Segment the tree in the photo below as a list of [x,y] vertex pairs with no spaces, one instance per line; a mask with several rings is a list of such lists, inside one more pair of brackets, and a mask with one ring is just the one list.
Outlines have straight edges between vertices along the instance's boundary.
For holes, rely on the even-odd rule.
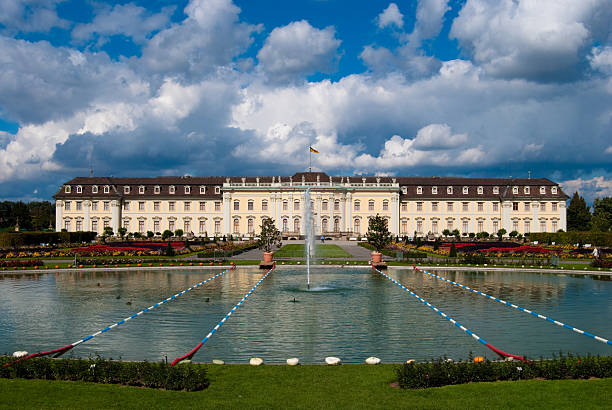
[[368,231],[366,235],[369,244],[373,245],[377,252],[381,252],[392,240],[392,234],[389,232],[386,220],[378,214],[376,216],[369,219]]
[[449,252],[449,257],[457,257],[457,250],[454,242],[452,242],[451,245]]
[[103,228],[102,241],[105,242],[107,237],[113,236],[114,234],[112,227],[108,226],[107,226]]
[[509,235],[512,238],[517,237],[519,235],[518,231],[514,230],[510,232]]
[[442,233],[445,237],[451,236],[451,231],[448,229],[444,229]]
[[282,245],[282,238],[281,233],[276,227],[274,220],[270,218],[264,218],[260,227],[261,231],[260,235],[260,239],[258,241],[258,247],[266,252],[271,252],[274,246],[279,247]]
[[169,230],[164,230],[161,236],[162,236],[162,240],[165,240],[171,238],[173,236],[173,232]]
[[127,232],[127,229],[124,227],[119,227],[118,229],[118,233],[122,239],[124,238]]
[[460,233],[458,229],[454,229],[451,233],[457,240],[460,240]]
[[501,241],[503,237],[507,232],[506,229],[502,228],[497,231],[497,235],[500,242]]
[[174,233],[176,237],[180,237],[179,238],[183,236],[184,232],[182,229],[176,229]]
[[168,242],[167,245],[166,249],[165,256],[171,256],[169,257],[175,256],[175,252],[170,242]]
[[579,196],[578,192],[575,192],[570,201],[570,203],[567,209],[567,231],[585,231],[590,229],[590,224],[592,216],[588,207],[583,197]]
[[476,235],[474,232],[470,232],[469,235],[469,236],[472,240]]
[[606,197],[601,199],[596,198],[593,205],[594,213],[591,221],[592,225],[592,229],[596,231],[607,232],[612,231],[612,197]]
[[154,237],[154,232],[150,231],[147,231],[147,238],[151,239],[152,238]]

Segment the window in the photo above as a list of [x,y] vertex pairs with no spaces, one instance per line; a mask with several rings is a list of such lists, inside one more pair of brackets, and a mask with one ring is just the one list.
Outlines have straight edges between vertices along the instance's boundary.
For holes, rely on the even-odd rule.
[[139,186],[139,194],[144,194],[145,192],[145,187],[143,186]]
[[328,221],[327,219],[323,219],[322,222],[322,232],[328,232]]
[[300,210],[300,204],[299,200],[295,200],[294,203],[294,211],[296,211]]
[[106,195],[107,194],[110,192],[110,187],[107,185],[105,185],[103,189],[103,191]]
[[384,200],[382,205],[383,205],[382,209],[384,210],[382,211],[388,211],[389,206],[389,202],[386,200]]
[[215,186],[215,194],[220,194],[220,186]]
[[421,220],[417,220],[417,228],[416,226],[417,233],[421,234],[423,231],[423,221]]
[[92,193],[98,193],[98,187],[97,185],[93,185],[92,188]]
[[190,207],[191,203],[189,201],[185,201],[184,204],[184,211],[186,212],[190,211]]
[[160,203],[159,201],[155,201],[154,204],[154,211],[160,211]]
[[556,212],[557,210],[557,204],[556,202],[552,202],[551,205],[551,211]]
[[110,226],[110,224],[109,220],[106,220],[106,218],[103,222],[103,227],[105,228]]
[[541,186],[540,189],[540,194],[546,194],[546,188],[545,186]]
[[464,186],[462,190],[462,191],[464,195],[469,194],[469,188],[466,186]]
[[453,220],[449,219],[448,221],[447,219],[447,229],[450,231],[454,230],[453,229]]
[[268,201],[266,200],[262,200],[261,207],[262,211],[268,211]]
[[160,222],[159,220],[155,220],[153,224],[154,232],[156,233],[160,231]]
[[322,211],[327,211],[328,209],[328,202],[327,200],[323,200],[322,203]]
[[71,193],[71,187],[69,186],[65,186],[65,193]]
[[160,186],[155,186],[154,189],[154,194],[160,194]]
[[558,225],[557,220],[552,220],[552,230],[553,232],[557,232]]
[[499,229],[499,224],[497,220],[494,220],[492,223],[493,229],[493,233],[497,233]]
[[439,194],[438,193],[438,188],[437,186],[433,186],[431,189],[431,193],[435,195]]
[[432,208],[432,212],[437,212],[438,210],[438,202],[432,202],[431,204]]
[[493,188],[493,194],[499,194],[499,187],[495,186]]
[[448,212],[452,212],[453,210],[453,202],[447,202],[447,210]]
[[206,209],[206,203],[204,201],[200,201],[199,204],[199,210],[201,211],[205,211]]
[[469,203],[467,202],[463,202],[462,205],[462,211],[464,212],[468,212],[469,208]]
[[402,186],[401,189],[403,195],[406,195],[407,193],[407,188],[406,186]]
[[239,211],[240,207],[240,205],[239,200],[235,200],[233,203],[233,210],[235,211]]
[[530,194],[530,188],[529,186],[525,186],[524,189],[524,194]]
[[240,232],[239,225],[239,219],[234,219],[233,222],[233,232],[234,234],[238,234]]
[[169,211],[174,211],[175,209],[175,203],[174,201],[170,201],[168,204],[168,207]]
[[176,190],[175,186],[171,185],[170,187],[169,185],[169,194],[175,194],[175,190]]
[[168,223],[168,229],[173,232],[174,232],[175,228],[175,222],[172,220],[171,219]]
[[524,231],[525,233],[529,233],[530,231],[530,221],[528,220],[527,219],[524,223]]
[[417,202],[416,204],[416,208],[417,212],[422,212],[423,210],[423,202]]
[[423,191],[423,190],[422,186],[418,186],[417,189],[417,194],[421,195]]
[[82,210],[82,203],[81,201],[77,201],[75,202],[76,206],[76,210],[78,211]]
[[215,210],[216,212],[220,212],[221,210],[221,201],[215,201]]
[[478,186],[477,191],[478,194],[481,195],[483,194],[484,190],[482,186]]
[[557,194],[558,190],[556,186],[554,187],[552,187],[551,190],[551,194]]
[[76,231],[82,231],[82,221],[80,220],[76,220]]
[[78,185],[76,189],[77,194],[78,193],[82,193],[82,186],[80,185]]
[[91,227],[92,231],[97,232],[98,228],[98,221],[96,220],[92,220],[91,225]]
[[354,201],[354,211],[360,211],[360,202],[361,201],[358,200]]
[[206,187],[204,186],[200,186],[200,194],[205,194],[206,192]]
[[283,211],[288,211],[288,201],[286,200],[284,201],[283,202],[282,207]]
[[71,226],[70,220],[65,220],[64,227],[65,230],[66,228],[66,231],[70,231],[70,224]]
[[206,232],[206,227],[205,222],[204,220],[200,220],[199,223],[199,233],[201,233],[201,234]]
[[215,220],[214,225],[214,230],[215,234],[219,234],[221,230],[221,222],[219,220]]
[[540,232],[546,232],[546,222],[545,220],[541,220],[540,223]]
[[498,212],[499,210],[499,203],[495,202],[494,203],[493,201],[492,206],[494,212]]
[[129,220],[127,219],[126,218],[123,222],[123,227],[127,230],[129,230]]
[[355,219],[354,222],[354,233],[360,234],[360,221],[359,219]]
[[110,209],[110,202],[108,201],[104,201],[103,204],[103,210],[105,211],[109,211]]
[[406,212],[408,211],[408,203],[406,202],[402,202],[401,205],[401,211]]
[[438,222],[437,220],[433,220],[432,223],[432,232],[433,234],[437,234],[438,232]]
[[123,204],[123,210],[125,211],[129,211],[130,207],[130,203],[129,201],[125,201]]
[[512,210],[514,211],[518,211],[519,208],[518,207],[519,203],[517,202],[513,202],[512,206]]
[[512,230],[514,231],[518,231],[518,220],[513,220],[513,226]]
[[452,186],[448,186],[447,189],[447,194],[453,194],[453,188]]
[[468,220],[463,220],[462,223],[462,232],[464,233],[468,233],[469,228],[469,224]]
[[334,211],[339,211],[340,209],[340,202],[339,200],[335,200],[334,203]]
[[288,230],[288,221],[285,217],[282,221],[282,230],[283,232],[287,232]]
[[530,211],[530,204],[529,202],[525,202],[524,205],[524,210],[526,211]]
[[124,186],[124,194],[129,194],[130,192],[130,187],[128,186]]
[[517,195],[518,193],[518,187],[516,186],[514,186],[512,191],[514,195]]
[[254,204],[253,200],[248,200],[247,205],[247,210],[252,211],[254,208]]
[[374,204],[375,204],[374,200],[369,200],[368,205],[368,211],[374,211]]
[[70,209],[71,211],[71,202],[69,201],[65,201],[65,210],[69,211]]
[[478,212],[483,212],[484,210],[484,203],[482,202],[478,202],[477,205]]
[[186,233],[191,232],[190,225],[190,221],[184,221],[184,230],[183,228],[184,233]]
[[96,201],[92,201],[91,207],[92,211],[97,211],[98,209],[98,202]]
[[144,211],[145,209],[145,203],[144,201],[140,201],[138,204],[138,207],[139,211]]
[[145,228],[145,224],[144,220],[139,220],[138,223],[138,232],[143,233]]
[[484,222],[480,220],[477,223],[477,232],[480,233],[484,231]]
[[334,232],[336,232],[336,233],[340,231],[339,221],[341,221],[337,218],[335,218],[334,221]]
[[189,186],[185,186],[184,189],[184,193],[186,194],[190,194],[191,192],[191,187]]
[[300,231],[300,223],[299,219],[295,219],[294,222],[294,232],[299,233]]
[[541,202],[540,205],[541,212],[542,211],[546,211],[546,204],[545,202]]
[[402,234],[406,234],[408,230],[408,221],[406,220],[402,220],[401,223],[401,232]]
[[254,220],[251,218],[250,217],[247,221],[247,231],[249,234],[253,234],[254,232]]

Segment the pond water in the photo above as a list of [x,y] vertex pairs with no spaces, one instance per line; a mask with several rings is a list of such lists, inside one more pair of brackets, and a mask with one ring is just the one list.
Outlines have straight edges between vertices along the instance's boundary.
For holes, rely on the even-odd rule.
[[[193,358],[201,363],[221,358],[229,363],[245,363],[252,357],[260,357],[269,363],[283,363],[288,357],[299,357],[302,363],[321,363],[326,356],[338,356],[345,362],[359,363],[369,356],[378,356],[385,362],[401,362],[408,359],[425,360],[446,356],[455,359],[466,359],[470,353],[496,358],[495,354],[445,320],[387,279],[369,269],[319,267],[311,270],[311,290],[307,291],[305,269],[278,269],[272,272]],[[0,276],[0,352],[9,353],[18,350],[33,352],[53,349],[74,342],[219,272],[210,270],[66,272],[54,274]],[[65,356],[85,357],[98,354],[108,358],[158,361],[167,356],[169,361],[191,350],[265,273],[255,269],[237,269],[220,277],[77,347]],[[611,355],[612,347],[458,288],[419,272],[393,269],[387,273],[499,349],[533,358],[550,357],[557,352]],[[437,271],[439,275],[606,338],[612,338],[612,282],[603,278],[515,272],[471,272]]]

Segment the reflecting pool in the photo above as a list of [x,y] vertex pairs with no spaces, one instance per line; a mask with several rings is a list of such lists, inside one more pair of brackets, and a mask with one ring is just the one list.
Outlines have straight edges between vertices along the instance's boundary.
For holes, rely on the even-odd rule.
[[[194,357],[194,361],[209,362],[214,359],[243,363],[256,356],[269,363],[283,363],[288,357],[299,357],[302,363],[321,363],[326,356],[338,356],[345,362],[362,362],[369,356],[378,356],[385,362],[399,362],[409,359],[424,360],[446,356],[455,359],[466,359],[470,353],[496,358],[494,354],[387,279],[369,269],[318,267],[311,270],[311,290],[307,291],[305,269],[283,268],[274,271],[223,325]],[[220,270],[144,270],[101,272],[65,272],[54,274],[0,276],[0,352],[49,350],[74,342],[218,273]],[[266,272],[243,268],[226,274],[73,349],[67,356],[97,355],[128,360],[172,360],[193,348]],[[495,346],[508,352],[534,358],[549,357],[558,352],[612,354],[612,347],[453,286],[425,274],[408,269],[389,269],[388,274]],[[435,271],[439,275],[606,338],[612,338],[612,282],[604,278],[516,272],[477,272]]]

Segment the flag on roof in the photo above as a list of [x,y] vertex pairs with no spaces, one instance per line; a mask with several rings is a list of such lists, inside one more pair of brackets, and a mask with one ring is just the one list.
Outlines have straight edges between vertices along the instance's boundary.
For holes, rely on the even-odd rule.
[[319,151],[318,151],[312,147],[308,147],[310,148],[310,152],[313,153],[319,153]]

